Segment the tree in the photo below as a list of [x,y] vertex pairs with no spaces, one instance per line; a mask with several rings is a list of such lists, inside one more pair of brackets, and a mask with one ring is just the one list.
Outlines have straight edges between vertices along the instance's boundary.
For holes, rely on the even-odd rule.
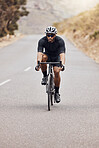
[[2,37],[8,34],[13,35],[15,30],[18,30],[18,26],[17,22],[20,18],[21,17],[26,16],[30,13],[26,10],[25,6],[26,4],[26,0],[8,0],[10,1],[6,0],[0,0],[0,37]]

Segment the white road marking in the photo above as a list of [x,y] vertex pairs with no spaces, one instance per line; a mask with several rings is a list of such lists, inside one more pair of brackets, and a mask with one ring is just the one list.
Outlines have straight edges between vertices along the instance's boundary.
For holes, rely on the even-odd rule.
[[25,72],[30,70],[32,68],[30,67],[29,67],[24,70]]
[[1,86],[11,81],[11,79],[9,79],[5,81],[1,83],[0,82],[0,86]]

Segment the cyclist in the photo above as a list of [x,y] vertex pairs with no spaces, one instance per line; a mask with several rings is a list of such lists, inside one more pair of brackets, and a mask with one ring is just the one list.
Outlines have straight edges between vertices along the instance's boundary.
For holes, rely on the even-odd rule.
[[[65,43],[63,39],[61,37],[57,36],[56,37],[57,31],[58,30],[54,27],[52,26],[48,26],[50,27],[47,27],[45,32],[46,34],[46,36],[45,36],[39,40],[38,44],[37,61],[37,65],[39,60],[41,62],[47,62],[45,61],[52,62],[58,62],[62,61],[62,65],[60,68],[60,64],[54,64],[53,67],[54,75],[55,91],[55,97],[54,95],[57,104],[58,103],[61,101],[59,92],[60,82],[60,71],[66,70],[65,69]],[[36,65],[36,69],[38,72],[40,68],[41,68],[43,75],[43,77],[41,83],[42,85],[46,85],[47,79],[47,65],[45,64],[43,64],[39,67],[37,66]]]

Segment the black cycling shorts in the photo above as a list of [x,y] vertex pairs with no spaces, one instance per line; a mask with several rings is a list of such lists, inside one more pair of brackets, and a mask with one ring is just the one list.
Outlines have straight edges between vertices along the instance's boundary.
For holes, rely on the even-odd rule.
[[[48,54],[44,53],[46,56],[47,54],[48,59],[47,62],[60,62],[60,56],[53,57]],[[53,68],[55,66],[60,67],[60,63],[58,64],[53,64]]]

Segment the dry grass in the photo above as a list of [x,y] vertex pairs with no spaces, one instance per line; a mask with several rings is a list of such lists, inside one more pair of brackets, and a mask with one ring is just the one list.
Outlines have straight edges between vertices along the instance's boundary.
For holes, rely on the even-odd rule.
[[74,17],[67,19],[66,19],[61,22],[53,24],[58,28],[59,33],[64,34],[73,42],[76,46],[93,59],[98,63],[99,63],[99,3],[98,5],[89,11],[84,12]]
[[7,46],[22,38],[25,36],[23,35],[19,33],[19,34],[14,35],[6,36],[2,38],[0,38],[0,48]]

